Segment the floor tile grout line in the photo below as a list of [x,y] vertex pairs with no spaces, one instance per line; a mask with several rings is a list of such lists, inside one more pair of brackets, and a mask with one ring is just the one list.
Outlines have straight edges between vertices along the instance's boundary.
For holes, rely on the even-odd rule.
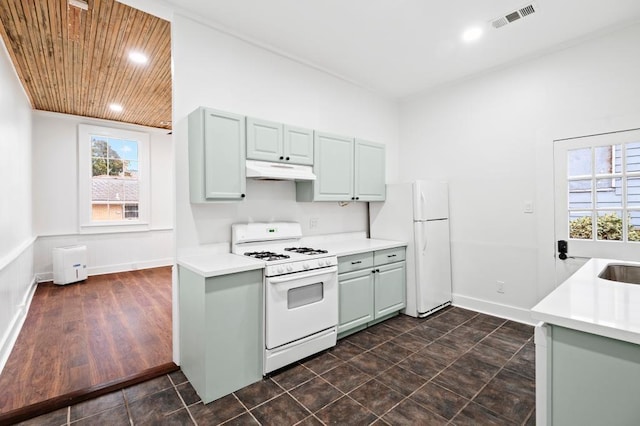
[[[492,331],[488,333],[481,339],[475,343],[469,348],[430,379],[429,379],[422,385],[408,395],[402,400],[386,411],[383,415],[385,415],[391,411],[401,403],[408,399],[427,384],[432,382],[434,378],[441,374],[445,370],[452,365],[465,354],[469,352],[480,343],[480,342],[506,324],[510,320],[505,320],[501,324],[496,326]],[[455,417],[467,407],[473,400],[488,384],[498,373],[504,369],[504,366],[498,368],[498,370],[480,389],[472,398],[468,398],[453,391],[444,386],[439,385],[433,381],[433,383],[463,398],[467,401],[465,405],[449,420],[448,423],[452,422]],[[436,339],[430,342],[427,346],[428,346],[457,329],[480,314],[477,312],[476,314],[464,321],[460,324]],[[519,353],[529,340],[529,338],[525,343],[518,348],[507,361],[504,365],[505,365]],[[411,399],[411,401],[419,405],[423,408],[443,418],[444,417]],[[401,368],[414,374],[412,371],[404,369],[403,367],[398,365],[409,356],[394,364]],[[508,419],[490,410],[489,411],[495,414],[500,418]],[[411,329],[406,331],[405,333],[409,333],[419,326],[416,326]],[[476,402],[476,403],[486,409],[488,408]]]
[[[176,384],[175,383],[168,374],[167,376],[173,385],[174,390],[177,394],[179,398],[182,403],[184,409],[186,409],[187,413],[193,422],[193,424],[197,426],[197,423],[195,419],[189,409],[188,406],[184,400],[184,399],[177,388]],[[182,409],[182,408],[178,410],[173,411],[176,412]],[[168,413],[166,414],[170,414],[172,413]]]
[[[220,423],[221,424],[222,424],[226,423],[243,415],[247,413],[259,424],[261,424],[258,420],[248,408],[240,399],[234,392],[232,394],[235,398],[242,406],[245,410],[246,411],[235,416]],[[274,398],[271,399],[275,399],[275,396]],[[254,407],[255,408],[258,406]]]

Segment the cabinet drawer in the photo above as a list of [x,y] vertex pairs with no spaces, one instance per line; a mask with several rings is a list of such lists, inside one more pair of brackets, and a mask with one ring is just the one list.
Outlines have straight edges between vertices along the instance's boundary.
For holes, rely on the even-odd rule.
[[378,266],[405,260],[406,247],[398,247],[396,248],[374,251],[374,265]]
[[352,271],[373,267],[373,258],[374,260],[373,252],[367,252],[363,253],[340,257],[338,260],[338,274],[342,273]]

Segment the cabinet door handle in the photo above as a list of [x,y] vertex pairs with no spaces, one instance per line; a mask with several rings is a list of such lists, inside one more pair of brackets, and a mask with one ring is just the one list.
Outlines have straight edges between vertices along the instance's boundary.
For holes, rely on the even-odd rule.
[[359,200],[359,197],[355,197],[356,200]]
[[375,269],[371,272],[375,273],[379,273],[381,271],[379,269]]
[[361,261],[352,261],[351,264],[353,265],[360,264],[363,262]]
[[242,195],[241,193],[241,198],[245,198],[246,195],[243,193]]
[[286,160],[289,161],[290,159],[290,157],[286,157]]
[[285,158],[282,156],[280,156],[279,159],[282,160]]
[[355,200],[355,197],[351,197],[351,200]]
[[388,258],[396,257],[398,255],[396,254],[390,254],[392,255],[387,255]]

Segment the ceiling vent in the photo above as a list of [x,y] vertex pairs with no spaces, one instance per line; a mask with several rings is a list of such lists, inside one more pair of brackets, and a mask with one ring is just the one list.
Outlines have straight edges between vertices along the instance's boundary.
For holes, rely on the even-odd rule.
[[495,29],[500,28],[508,24],[535,13],[537,9],[537,5],[535,3],[531,3],[520,8],[514,11],[504,15],[492,20],[491,24]]

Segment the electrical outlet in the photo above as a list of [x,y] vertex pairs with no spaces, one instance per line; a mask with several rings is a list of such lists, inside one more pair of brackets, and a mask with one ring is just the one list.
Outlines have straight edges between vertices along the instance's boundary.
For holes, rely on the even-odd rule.
[[497,281],[496,284],[496,292],[501,294],[505,293],[505,289],[504,287],[505,283],[502,281]]
[[312,217],[314,218],[310,218],[309,223],[309,227],[310,229],[314,229],[318,227],[318,218],[316,217]]

